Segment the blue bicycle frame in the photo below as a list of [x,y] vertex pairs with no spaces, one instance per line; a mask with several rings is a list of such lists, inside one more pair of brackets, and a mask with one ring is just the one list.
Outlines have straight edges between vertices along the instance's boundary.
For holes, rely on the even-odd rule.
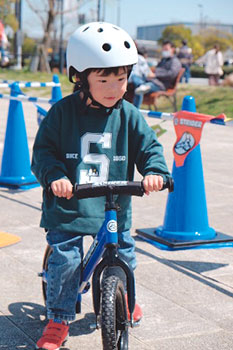
[[80,285],[79,289],[79,293],[83,292],[90,278],[98,263],[102,257],[106,249],[106,245],[111,244],[117,245],[118,241],[117,224],[117,216],[116,211],[114,208],[113,210],[109,210],[105,212],[105,220],[97,235],[96,236],[83,261],[83,268]]

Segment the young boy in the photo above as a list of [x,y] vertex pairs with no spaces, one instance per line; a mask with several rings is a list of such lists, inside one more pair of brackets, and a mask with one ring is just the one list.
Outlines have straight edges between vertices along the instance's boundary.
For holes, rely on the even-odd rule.
[[[170,175],[162,153],[162,147],[157,141],[155,134],[135,107],[123,99],[126,90],[127,80],[133,66],[137,61],[137,52],[134,42],[126,32],[112,24],[95,22],[85,25],[77,29],[68,42],[67,53],[67,68],[70,81],[78,80],[79,90],[73,94],[64,98],[53,106],[41,125],[36,138],[33,151],[32,169],[44,189],[43,196],[43,208],[41,224],[47,231],[47,240],[53,251],[49,259],[47,289],[47,314],[49,322],[37,344],[37,348],[52,350],[59,349],[68,335],[69,326],[67,322],[75,319],[75,308],[83,249],[82,242],[85,234],[96,235],[104,219],[104,198],[78,200],[72,196],[72,187],[74,183],[88,183],[119,180],[133,180],[135,165],[144,178],[143,182],[146,193],[161,190],[164,180]],[[134,241],[129,232],[131,225],[131,199],[120,194],[117,201],[121,209],[118,213],[120,254],[135,270],[136,264],[134,248]],[[143,316],[140,307],[136,305],[134,316],[135,322]],[[46,189],[50,185],[54,196],[46,196]]]

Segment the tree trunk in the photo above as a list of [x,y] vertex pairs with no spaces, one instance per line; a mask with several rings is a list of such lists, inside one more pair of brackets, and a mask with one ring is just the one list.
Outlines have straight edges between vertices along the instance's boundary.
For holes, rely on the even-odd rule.
[[50,48],[51,42],[51,33],[53,28],[53,24],[55,19],[56,14],[55,9],[55,0],[50,0],[48,1],[49,5],[48,17],[44,34],[43,40],[42,40],[39,64],[39,70],[42,72],[47,71],[45,72],[50,72],[50,69],[48,61],[48,49]]

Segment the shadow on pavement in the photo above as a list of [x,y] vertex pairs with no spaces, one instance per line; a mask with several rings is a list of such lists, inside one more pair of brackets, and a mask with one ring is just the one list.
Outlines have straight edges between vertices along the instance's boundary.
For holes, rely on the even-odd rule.
[[[217,286],[218,281],[211,277],[206,276],[202,276],[201,273],[213,270],[227,266],[229,264],[213,263],[206,262],[188,261],[179,261],[160,258],[155,255],[144,250],[140,248],[136,248],[136,252],[154,259],[160,263],[165,265],[191,278],[196,280],[201,283],[205,284],[221,293],[226,295],[232,298],[233,296],[233,292],[230,291],[218,285]],[[137,240],[141,240],[140,238],[134,237],[136,241]],[[227,286],[228,288],[232,288],[231,286]]]
[[[47,323],[45,312],[45,306],[34,303],[26,302],[17,302],[9,305],[8,308],[11,314],[11,315],[3,316],[6,318],[18,328],[22,332],[26,335],[30,343],[36,342],[42,334],[43,329]],[[85,335],[93,333],[95,329],[90,328],[90,324],[93,324],[95,321],[95,317],[94,313],[86,313],[82,318],[75,321],[70,324],[69,337]],[[17,340],[18,339],[14,339],[14,345],[16,349],[33,349],[35,346],[24,343],[20,338],[19,344]],[[0,341],[0,348],[3,347],[9,350],[12,346],[12,337],[4,337],[4,344]],[[65,345],[60,350],[70,350]],[[77,343],[78,345],[78,338]]]
[[14,198],[10,198],[2,194],[0,194],[0,196],[1,198],[6,199],[10,201],[12,201],[19,204],[29,207],[36,210],[41,211],[41,208],[30,204],[16,199]]

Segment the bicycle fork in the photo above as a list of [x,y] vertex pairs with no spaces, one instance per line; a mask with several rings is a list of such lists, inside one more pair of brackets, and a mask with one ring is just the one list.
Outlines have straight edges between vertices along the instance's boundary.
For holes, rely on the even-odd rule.
[[118,244],[112,243],[106,244],[106,254],[102,261],[97,265],[93,274],[92,284],[93,288],[93,300],[94,310],[96,317],[96,322],[100,313],[100,302],[101,296],[100,277],[103,271],[107,267],[120,267],[124,272],[126,276],[126,284],[128,303],[128,307],[130,315],[130,324],[132,328],[134,324],[133,319],[133,313],[135,305],[135,283],[133,270],[129,266],[126,262],[120,259],[118,255],[117,248]]

